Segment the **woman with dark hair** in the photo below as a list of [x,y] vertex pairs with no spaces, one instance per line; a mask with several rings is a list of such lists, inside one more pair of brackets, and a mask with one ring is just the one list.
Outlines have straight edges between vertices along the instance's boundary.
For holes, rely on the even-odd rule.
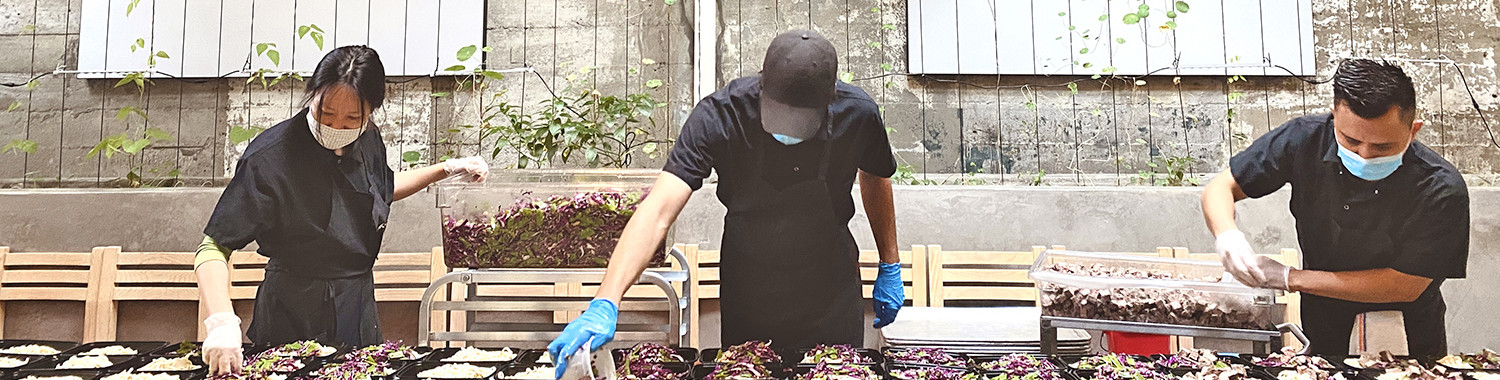
[[261,134],[249,144],[208,223],[195,262],[200,294],[210,314],[204,321],[208,334],[203,345],[205,361],[214,374],[240,372],[242,359],[240,320],[234,312],[229,295],[228,253],[258,241],[260,254],[269,258],[263,282],[258,290],[248,337],[257,344],[277,344],[310,339],[332,344],[367,345],[381,343],[371,271],[379,250],[392,202],[404,198],[441,179],[460,174],[473,181],[484,181],[489,165],[477,156],[395,174],[387,165],[386,147],[369,115],[383,104],[385,93],[385,71],[376,51],[366,46],[344,46],[327,53],[307,82],[305,109]]

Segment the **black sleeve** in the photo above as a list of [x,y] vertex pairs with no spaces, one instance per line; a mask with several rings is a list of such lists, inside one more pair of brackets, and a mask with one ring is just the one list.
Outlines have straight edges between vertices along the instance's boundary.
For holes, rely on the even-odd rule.
[[889,135],[877,108],[871,103],[871,108],[862,113],[859,127],[868,137],[862,140],[867,142],[859,164],[859,169],[869,174],[885,178],[889,178],[894,175],[897,169],[895,160],[889,140]]
[[1461,181],[1431,194],[1426,194],[1416,213],[1404,222],[1396,248],[1397,258],[1391,268],[1406,274],[1434,279],[1465,278],[1469,250],[1470,210],[1468,193]]
[[1230,161],[1231,174],[1246,195],[1251,198],[1259,198],[1277,191],[1291,181],[1295,165],[1296,155],[1301,142],[1309,137],[1307,131],[1311,129],[1303,125],[1297,120],[1292,120],[1257,139],[1245,150],[1233,156]]
[[230,182],[225,189],[204,231],[205,235],[214,239],[218,244],[233,250],[241,249],[259,237],[261,233],[269,229],[276,217],[276,208],[270,185],[252,160],[241,159]]
[[701,189],[704,180],[711,174],[715,162],[714,153],[721,151],[716,148],[728,139],[724,134],[724,127],[717,107],[710,104],[707,99],[698,104],[688,117],[669,156],[663,171],[676,175],[694,190]]

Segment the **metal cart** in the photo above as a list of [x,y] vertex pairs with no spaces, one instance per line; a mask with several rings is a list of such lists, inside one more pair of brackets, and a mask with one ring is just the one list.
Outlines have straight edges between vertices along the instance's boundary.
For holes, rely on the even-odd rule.
[[[485,284],[564,283],[599,282],[604,278],[605,269],[528,269],[496,268],[492,269],[470,269],[454,271],[435,280],[425,291],[422,298],[419,313],[418,345],[428,345],[432,341],[549,341],[560,334],[556,331],[514,332],[489,331],[431,332],[432,311],[461,311],[467,313],[471,329],[478,311],[533,311],[586,310],[590,300],[560,300],[542,299],[523,301],[499,301],[477,295],[478,285]],[[680,269],[667,270],[649,269],[641,275],[638,284],[653,284],[664,291],[667,305],[668,324],[654,331],[618,331],[615,339],[628,341],[653,340],[665,333],[668,346],[680,346],[685,336],[691,333],[689,325],[684,321],[684,316],[690,314],[691,294],[689,264],[684,254],[674,247],[668,252]],[[464,300],[434,300],[444,287],[456,283],[467,286]],[[660,311],[660,307],[651,307],[640,301],[623,301],[619,311]],[[673,287],[674,283],[681,289],[681,294]]]
[[1043,315],[1040,322],[1041,334],[1041,347],[1043,354],[1055,354],[1057,350],[1057,328],[1065,328],[1150,334],[1243,340],[1256,342],[1253,354],[1264,355],[1280,348],[1280,343],[1283,331],[1291,333],[1303,344],[1304,352],[1309,342],[1298,325],[1291,323],[1284,323],[1276,326],[1278,330],[1260,330],[1221,328],[1102,320],[1048,316]]

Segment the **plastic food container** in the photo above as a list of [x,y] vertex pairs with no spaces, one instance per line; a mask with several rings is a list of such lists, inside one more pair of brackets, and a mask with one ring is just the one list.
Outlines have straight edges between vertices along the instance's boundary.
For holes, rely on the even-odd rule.
[[[447,180],[435,185],[441,218],[445,263],[452,268],[604,268],[624,227],[661,172],[656,170],[593,170],[560,169],[556,170],[510,170],[493,172],[485,183],[476,185]],[[652,266],[658,266],[665,261],[666,248],[663,243],[658,249]]]
[[1091,253],[1049,250],[1040,255],[1030,270],[1030,277],[1037,282],[1042,315],[1059,317],[1237,329],[1273,330],[1273,309],[1276,292],[1272,290],[1251,288],[1225,276],[1223,267],[1217,262],[1159,258],[1118,254]]

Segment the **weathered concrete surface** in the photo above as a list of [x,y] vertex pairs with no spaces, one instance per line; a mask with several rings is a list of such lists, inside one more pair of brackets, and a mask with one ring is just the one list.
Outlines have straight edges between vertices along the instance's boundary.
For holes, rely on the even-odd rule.
[[[1191,157],[1196,161],[1181,169],[1193,174],[1218,171],[1231,154],[1289,118],[1326,109],[1332,100],[1329,85],[1312,86],[1286,77],[1254,77],[1228,84],[1224,77],[1150,77],[1142,84],[1120,80],[1096,81],[1080,77],[977,76],[913,77],[894,75],[906,70],[905,0],[752,0],[719,3],[718,71],[720,83],[758,72],[768,40],[785,29],[810,28],[822,32],[839,48],[841,70],[849,72],[883,106],[899,161],[921,177],[961,172],[1002,174],[1004,183],[1027,183],[1037,178],[1049,184],[1126,185],[1167,158]],[[608,94],[646,92],[668,104],[656,113],[654,133],[671,137],[696,102],[691,96],[691,2],[610,0],[579,2],[545,0],[489,0],[484,37],[494,50],[483,58],[490,68],[534,67],[538,73],[514,73],[485,83],[480,91],[456,89],[454,78],[420,79],[388,86],[388,104],[374,116],[383,129],[392,167],[405,167],[401,153],[420,153],[419,165],[444,157],[492,153],[496,142],[479,140],[476,130],[454,127],[477,124],[484,109],[500,100],[531,109],[554,92],[568,94],[567,84],[592,84]],[[39,143],[35,154],[0,154],[0,185],[17,187],[120,186],[118,178],[135,171],[151,182],[178,176],[188,187],[222,183],[243,146],[228,139],[231,126],[269,127],[300,108],[299,82],[290,80],[270,89],[234,78],[197,83],[160,79],[143,93],[102,80],[82,80],[66,75],[41,78],[36,89],[0,86],[0,108],[19,103],[16,111],[0,113],[0,144],[26,138]],[[1498,103],[1494,40],[1500,37],[1500,18],[1492,1],[1440,1],[1314,0],[1316,70],[1321,78],[1331,75],[1339,57],[1360,56],[1453,59],[1464,72],[1484,112],[1494,113]],[[0,1],[0,81],[20,82],[58,67],[76,68],[80,1]],[[1405,64],[1418,85],[1420,114],[1429,124],[1419,136],[1469,174],[1495,174],[1500,152],[1491,142],[1453,65]],[[143,153],[106,159],[84,157],[102,137],[120,133],[139,137],[148,126],[173,134],[175,141],[155,143]],[[151,119],[114,119],[123,107],[142,109]],[[512,154],[503,154],[493,162],[500,167],[515,164]],[[636,167],[659,167],[662,160],[641,158]],[[1076,95],[1062,84],[1081,79]],[[650,80],[662,80],[660,88],[644,87]],[[434,92],[452,92],[450,97],[432,98]]]
[[[1146,252],[1160,246],[1183,246],[1195,252],[1211,252],[1213,242],[1202,223],[1197,188],[1114,187],[902,186],[896,192],[899,242],[904,248],[914,244],[939,244],[950,250],[1023,250],[1035,245],[1065,245],[1074,250]],[[220,189],[170,189],[166,190],[64,190],[0,191],[0,244],[16,251],[85,251],[99,245],[120,245],[127,251],[189,251],[196,246]],[[1500,188],[1471,188],[1473,214],[1468,279],[1447,282],[1444,287],[1449,303],[1450,347],[1457,351],[1476,351],[1500,341],[1500,333],[1488,327],[1489,315],[1499,312],[1491,301],[1500,279],[1493,275],[1500,267],[1499,217],[1485,211],[1500,208]],[[423,192],[395,205],[384,252],[421,252],[439,244],[438,217],[431,194]],[[1288,191],[1284,190],[1264,199],[1244,201],[1238,206],[1240,225],[1260,251],[1298,246],[1287,207]],[[676,224],[674,242],[717,248],[722,231],[724,210],[710,186],[695,194]],[[52,320],[44,316],[65,311],[49,309],[27,312],[8,307],[7,335],[71,338],[78,331],[63,327],[81,324],[82,320]],[[161,332],[144,332],[160,339],[176,339],[193,328],[195,313],[122,311],[122,326],[163,326]],[[414,335],[415,319],[411,305],[382,305],[382,320],[392,338]],[[709,304],[704,314],[703,342],[718,342],[716,304]],[[862,210],[850,223],[862,247],[874,248]],[[168,310],[189,310],[179,305]]]

